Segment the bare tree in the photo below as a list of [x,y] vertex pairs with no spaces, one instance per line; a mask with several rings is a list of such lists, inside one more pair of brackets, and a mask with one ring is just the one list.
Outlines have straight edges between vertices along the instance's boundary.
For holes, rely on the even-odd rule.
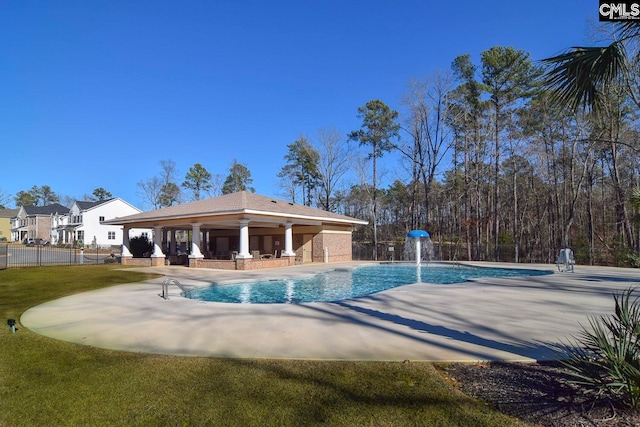
[[417,181],[421,182],[424,188],[423,206],[425,211],[425,226],[429,226],[430,218],[430,208],[429,203],[432,187],[436,177],[436,171],[454,143],[451,131],[446,125],[448,112],[447,99],[448,94],[452,89],[452,80],[450,74],[435,74],[424,81],[415,80],[410,82],[404,102],[408,109],[408,115],[404,129],[411,137],[410,143],[396,146],[400,152],[410,159],[412,166],[413,196],[418,195]]
[[351,159],[353,151],[351,147],[345,139],[341,132],[334,128],[326,128],[318,130],[317,139],[318,142],[317,147],[320,156],[318,164],[318,170],[320,174],[320,199],[319,204],[321,208],[328,211],[334,211],[335,205],[332,201],[332,197],[337,185],[349,169]]
[[211,187],[206,192],[209,197],[216,197],[222,195],[222,189],[224,181],[223,175],[219,174],[212,174],[211,181]]
[[139,189],[138,195],[140,198],[143,206],[150,206],[154,209],[158,209],[161,207],[160,196],[161,198],[163,184],[160,178],[155,176],[139,182],[138,181],[137,185]]
[[279,174],[278,177],[280,178],[279,182],[279,186],[281,190],[278,195],[291,202],[294,203],[296,202],[296,198],[298,194],[298,186],[291,175],[287,174]]
[[0,208],[7,208],[10,202],[10,195],[6,194],[3,190],[4,189],[0,188]]
[[160,160],[161,171],[159,176],[152,177],[146,180],[138,182],[139,193],[138,194],[142,201],[142,204],[153,207],[153,209],[158,209],[180,203],[182,199],[180,188],[176,183],[178,173],[174,160]]

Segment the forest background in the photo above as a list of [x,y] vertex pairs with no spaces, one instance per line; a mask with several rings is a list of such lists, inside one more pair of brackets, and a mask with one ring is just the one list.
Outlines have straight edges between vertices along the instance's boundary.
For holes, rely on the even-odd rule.
[[[445,259],[552,263],[561,248],[572,247],[579,263],[639,266],[640,234],[638,215],[640,204],[640,144],[638,140],[638,83],[640,79],[635,38],[617,40],[613,29],[609,37],[625,46],[630,65],[599,89],[598,108],[571,108],[554,101],[554,93],[545,64],[533,62],[527,52],[511,47],[497,46],[484,51],[477,63],[468,54],[456,57],[449,71],[410,82],[398,112],[381,100],[370,100],[355,112],[363,126],[346,134],[334,128],[321,129],[314,137],[302,135],[289,144],[279,176],[283,199],[371,221],[353,232],[355,259],[386,259],[395,254],[388,248],[402,248],[407,230],[427,229],[435,245],[435,258]],[[159,174],[137,183],[138,192],[146,207],[156,209],[196,199],[244,190],[252,191],[252,175],[246,166],[234,159],[227,176],[212,174],[198,162],[181,179],[172,159],[161,161]],[[12,197],[0,192],[0,203],[5,207],[58,202],[69,205],[74,201],[45,185],[21,191]],[[392,152],[399,157],[395,181],[380,188],[380,176],[390,171],[378,170],[376,161]],[[113,196],[107,189],[97,187],[87,200],[102,200]]]

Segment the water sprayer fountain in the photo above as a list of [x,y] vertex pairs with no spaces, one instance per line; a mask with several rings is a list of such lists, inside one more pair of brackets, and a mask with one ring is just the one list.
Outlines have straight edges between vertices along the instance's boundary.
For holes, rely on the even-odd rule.
[[[415,263],[418,268],[420,266],[423,259],[427,260],[430,259],[433,253],[433,245],[431,241],[429,233],[423,230],[411,230],[407,235],[404,253],[406,261],[415,257]],[[422,240],[425,240],[425,246],[422,245]]]

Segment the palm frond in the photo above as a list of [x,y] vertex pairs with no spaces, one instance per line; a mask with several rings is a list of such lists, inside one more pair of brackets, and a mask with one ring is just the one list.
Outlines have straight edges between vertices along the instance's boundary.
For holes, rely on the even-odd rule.
[[619,27],[617,32],[619,40],[624,40],[629,39],[636,38],[640,36],[640,22],[633,20],[627,21],[618,21]]
[[569,107],[574,110],[581,108],[589,110],[596,108],[601,92],[627,68],[626,52],[622,43],[615,42],[606,47],[575,47],[564,53],[542,60],[548,67],[543,78],[544,85],[551,90],[553,101]]

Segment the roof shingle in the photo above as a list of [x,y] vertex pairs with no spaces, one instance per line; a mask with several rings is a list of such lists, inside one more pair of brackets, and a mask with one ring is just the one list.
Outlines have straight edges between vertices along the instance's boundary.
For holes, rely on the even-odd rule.
[[234,193],[188,203],[140,213],[108,221],[116,223],[120,220],[132,221],[157,220],[180,217],[215,216],[225,214],[250,213],[275,214],[279,216],[306,217],[339,222],[359,224],[367,222],[355,218],[326,211],[248,192],[242,191]]

